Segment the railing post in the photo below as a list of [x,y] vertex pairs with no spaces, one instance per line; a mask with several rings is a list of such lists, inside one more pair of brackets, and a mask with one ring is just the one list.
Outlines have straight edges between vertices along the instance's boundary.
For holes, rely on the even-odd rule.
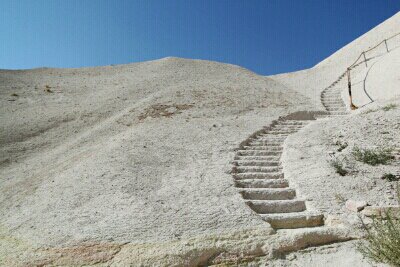
[[348,91],[350,99],[350,107],[352,103],[352,99],[351,86],[350,70],[348,67],[347,71],[348,87]]
[[387,51],[388,53],[389,51],[387,43],[387,40],[386,39],[384,40]]
[[364,59],[366,67],[368,67],[366,58],[365,53],[366,52],[362,52]]
[[[353,64],[348,67],[346,73],[347,73],[348,83],[348,91],[350,99],[350,108],[353,110],[358,108],[358,107],[354,105],[352,101],[351,82],[350,71],[352,67],[356,67],[363,63],[361,62],[358,63],[362,53],[366,67],[368,67],[366,55],[366,51],[363,51],[359,56]],[[390,40],[396,36],[400,35],[400,32],[388,38],[383,40],[384,41],[387,52],[389,52],[388,43],[387,45],[387,40]],[[380,43],[373,47],[368,50],[367,51],[367,52],[374,49],[379,46],[380,46],[382,42],[380,42]]]
[[348,91],[350,99],[350,107],[353,111],[354,110],[358,108],[353,104],[352,99],[351,84],[350,69],[351,68],[347,68],[348,85]]

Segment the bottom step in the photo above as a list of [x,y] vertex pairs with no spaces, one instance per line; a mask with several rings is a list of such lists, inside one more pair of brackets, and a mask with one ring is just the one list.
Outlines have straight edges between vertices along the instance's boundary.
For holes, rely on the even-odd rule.
[[264,214],[259,214],[266,222],[270,223],[273,228],[278,229],[289,229],[298,228],[313,227],[322,226],[324,223],[323,218],[324,218],[323,214],[318,213],[306,212],[295,212],[291,213],[286,213]]

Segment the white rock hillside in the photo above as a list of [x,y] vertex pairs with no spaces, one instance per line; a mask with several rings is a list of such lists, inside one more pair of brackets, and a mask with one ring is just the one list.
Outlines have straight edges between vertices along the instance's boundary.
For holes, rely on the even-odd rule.
[[[345,199],[362,196],[362,181],[340,180],[327,162],[332,140],[340,135],[353,145],[359,145],[367,127],[370,131],[363,144],[381,144],[398,147],[399,107],[386,112],[380,108],[389,104],[400,104],[398,96],[399,78],[393,67],[399,63],[399,52],[395,49],[371,62],[367,85],[374,102],[350,114],[347,109],[345,80],[341,81],[322,93],[346,68],[362,50],[399,30],[400,14],[396,15],[309,70],[266,77],[260,76],[237,66],[206,61],[174,58],[124,65],[74,69],[0,70],[0,266],[189,266],[244,263],[260,265],[292,266],[285,258],[289,253],[308,247],[349,240],[357,236],[355,225],[339,203],[332,205],[332,197],[346,189]],[[347,263],[366,267],[367,262],[354,251],[353,243],[346,243],[337,252],[329,252],[328,262],[335,262],[335,257],[344,258],[343,253],[358,260]],[[393,199],[380,200],[381,189],[393,194],[392,185],[380,180],[363,200],[375,203],[397,204]],[[323,256],[304,258],[297,254],[299,264],[318,265],[325,261]],[[340,216],[344,224],[331,226],[325,220],[331,214]],[[392,140],[384,143],[376,124],[378,119]],[[355,88],[360,106],[368,103],[360,90]],[[375,180],[377,170],[358,166]],[[387,94],[377,90],[385,74]],[[354,71],[355,79],[362,79],[366,70]],[[392,171],[393,165],[382,167],[379,172]],[[376,113],[364,113],[369,109],[377,109]]]

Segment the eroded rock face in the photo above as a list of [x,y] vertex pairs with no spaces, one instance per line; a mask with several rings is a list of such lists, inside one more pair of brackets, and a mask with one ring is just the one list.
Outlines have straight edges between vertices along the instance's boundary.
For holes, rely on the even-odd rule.
[[72,265],[76,266],[89,265],[93,265],[107,262],[111,260],[121,249],[122,245],[118,244],[106,243],[99,244],[83,244],[78,246],[59,248],[51,248],[44,250],[40,253],[39,259],[29,263],[39,266],[45,266],[49,265],[60,266],[65,266]]
[[346,224],[347,223],[341,216],[333,215],[328,215],[325,220],[325,225],[328,226],[333,227],[342,226]]
[[354,200],[347,200],[345,204],[346,209],[353,212],[358,212],[362,210],[367,206],[367,202],[366,201]]
[[[217,236],[222,233],[270,227],[243,203],[235,188],[229,171],[234,149],[242,140],[274,119],[295,111],[312,109],[313,105],[310,100],[272,80],[236,66],[213,62],[170,58],[149,62],[110,67],[75,69],[46,69],[21,71],[0,71],[1,94],[8,97],[13,93],[18,94],[18,99],[11,101],[1,98],[0,159],[1,168],[0,195],[0,233],[0,260],[3,255],[19,259],[19,254],[26,254],[28,259],[53,262],[64,261],[92,264],[96,261],[107,261],[121,245],[127,243],[142,244],[167,243],[176,240],[186,240],[203,236]],[[47,256],[34,254],[36,248],[48,248]],[[99,244],[112,243],[117,247],[86,246],[89,243]],[[44,90],[46,83],[51,87],[51,93]]]
[[400,206],[366,206],[362,212],[363,215],[370,217],[385,217],[389,214],[395,218],[400,218]]

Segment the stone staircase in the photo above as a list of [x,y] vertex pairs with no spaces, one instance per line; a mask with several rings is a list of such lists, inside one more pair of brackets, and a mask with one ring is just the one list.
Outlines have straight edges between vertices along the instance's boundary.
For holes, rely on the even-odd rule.
[[340,92],[340,88],[336,87],[332,87],[324,90],[321,94],[321,101],[323,105],[329,114],[329,116],[340,116],[345,115],[347,114],[347,110],[341,97]]
[[296,190],[290,187],[289,182],[285,177],[281,163],[281,157],[283,150],[283,145],[286,138],[290,135],[298,131],[307,125],[313,120],[332,117],[342,116],[347,114],[347,110],[341,97],[340,91],[340,87],[335,85],[346,75],[342,74],[337,81],[322,91],[321,96],[321,101],[327,112],[317,113],[310,112],[306,115],[291,114],[285,117],[272,122],[269,126],[254,134],[240,145],[240,149],[236,151],[235,157],[233,162],[234,166],[232,172],[235,184],[247,205],[275,229],[286,229],[316,227],[324,225],[324,215],[317,211],[312,211],[307,209],[306,201],[297,197]]
[[232,171],[236,186],[241,194],[246,204],[254,211],[260,215],[262,219],[271,224],[271,226],[277,229],[283,229],[323,226],[323,214],[307,210],[306,204],[305,200],[297,198],[295,189],[289,187],[289,182],[285,179],[280,159],[283,149],[283,144],[287,136],[298,131],[308,124],[311,120],[301,120],[279,119],[247,140],[236,153],[233,164],[234,166]]
[[[346,72],[344,72],[331,84],[327,87],[321,92],[321,101],[323,105],[328,113],[325,117],[340,116],[342,116],[348,114],[345,104],[342,99],[341,95],[341,91],[344,87],[339,85],[346,76]],[[358,66],[359,64],[355,65]]]

